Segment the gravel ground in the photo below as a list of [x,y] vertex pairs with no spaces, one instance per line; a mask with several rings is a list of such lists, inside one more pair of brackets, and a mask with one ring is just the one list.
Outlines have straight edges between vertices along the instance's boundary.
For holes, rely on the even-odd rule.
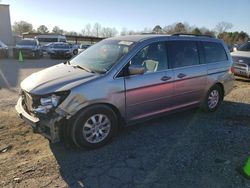
[[111,143],[99,149],[93,150],[66,149],[62,144],[53,145],[40,135],[33,134],[31,128],[24,123],[17,117],[14,108],[18,95],[18,86],[21,80],[33,72],[60,62],[56,60],[43,59],[39,60],[28,60],[23,63],[19,63],[15,60],[0,59],[0,135],[0,187],[82,187],[105,188],[118,187],[123,188],[146,187],[174,187],[224,188],[250,187],[250,180],[244,179],[235,169],[243,166],[246,160],[250,155],[250,81],[243,79],[236,80],[234,89],[226,98],[216,113],[204,113],[197,110],[186,111],[149,121],[126,128],[115,137]]

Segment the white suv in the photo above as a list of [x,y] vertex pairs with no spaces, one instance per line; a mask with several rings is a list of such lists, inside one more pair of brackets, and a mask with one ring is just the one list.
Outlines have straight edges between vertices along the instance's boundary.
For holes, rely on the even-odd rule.
[[239,47],[238,49],[231,53],[231,55],[233,59],[234,63],[233,65],[234,69],[233,70],[234,74],[238,76],[250,78],[250,40]]

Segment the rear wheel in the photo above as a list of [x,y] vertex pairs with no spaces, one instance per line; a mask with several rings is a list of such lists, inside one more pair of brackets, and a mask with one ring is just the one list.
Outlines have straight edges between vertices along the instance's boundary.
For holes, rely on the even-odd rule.
[[74,143],[79,146],[84,147],[93,148],[97,148],[104,145],[105,144],[109,141],[110,141],[117,131],[117,119],[116,115],[112,109],[104,105],[96,105],[87,108],[77,114],[75,118],[73,120],[71,133],[71,137]]
[[205,100],[202,107],[204,110],[204,111],[208,112],[212,112],[216,111],[219,106],[220,105],[223,98],[223,93],[222,88],[218,85],[214,85],[208,92],[206,96]]

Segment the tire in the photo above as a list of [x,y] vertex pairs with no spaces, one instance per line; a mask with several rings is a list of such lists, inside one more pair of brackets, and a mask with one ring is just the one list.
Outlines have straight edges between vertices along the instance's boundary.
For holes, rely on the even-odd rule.
[[34,57],[35,59],[39,59],[40,55],[39,52],[35,52],[35,56]]
[[77,55],[78,53],[78,49],[74,49],[76,50],[73,50],[73,55]]
[[82,147],[86,147],[92,149],[100,147],[104,145],[112,139],[113,137],[117,132],[118,128],[118,124],[117,117],[115,113],[112,109],[107,106],[103,105],[93,105],[95,106],[88,107],[85,109],[81,111],[74,117],[73,118],[71,126],[71,138],[75,145]]
[[223,99],[223,93],[222,88],[218,85],[213,85],[215,86],[211,87],[207,93],[206,97],[202,106],[202,109],[206,112],[212,112],[216,111],[219,106],[221,103]]
[[41,51],[40,54],[40,58],[43,58],[44,54],[43,56],[43,51]]

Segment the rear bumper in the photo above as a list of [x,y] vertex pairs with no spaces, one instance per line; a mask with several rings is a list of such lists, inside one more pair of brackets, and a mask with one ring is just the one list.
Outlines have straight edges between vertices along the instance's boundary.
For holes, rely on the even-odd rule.
[[40,119],[37,117],[32,116],[26,112],[23,106],[22,98],[19,98],[19,99],[15,108],[18,114],[21,119],[32,127],[34,133],[38,133],[42,135],[48,139],[51,140],[52,143],[55,143],[60,141],[59,130],[59,125],[58,123],[61,118],[57,117],[58,118],[44,119]]

